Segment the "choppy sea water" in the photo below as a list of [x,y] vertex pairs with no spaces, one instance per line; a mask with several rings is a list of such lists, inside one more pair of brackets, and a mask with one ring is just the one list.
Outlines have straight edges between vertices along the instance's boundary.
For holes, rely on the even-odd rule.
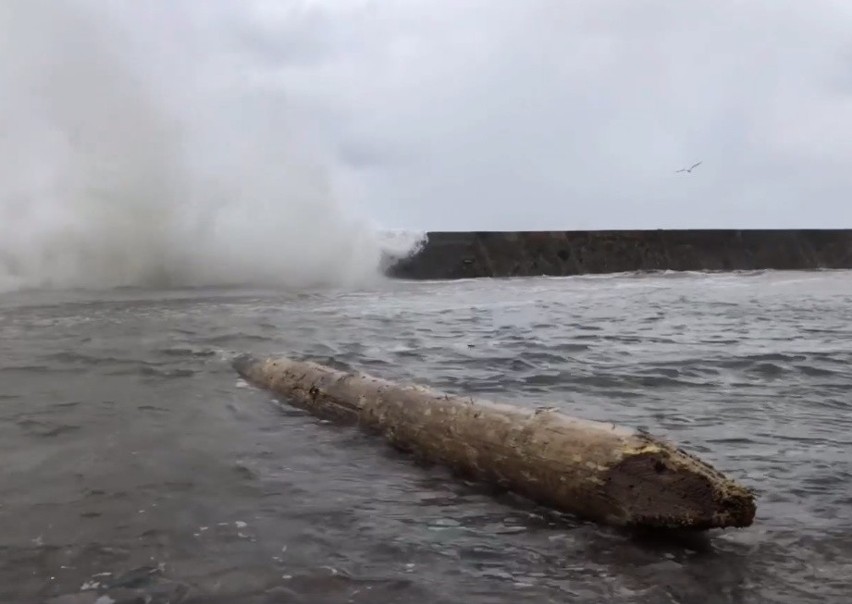
[[[847,602],[852,583],[852,272],[636,275],[418,283],[390,282],[370,291],[291,293],[269,291],[205,290],[10,293],[0,297],[0,602],[41,602],[64,593],[72,604],[95,602],[98,592],[90,587],[148,590],[154,602],[326,603],[703,602]],[[385,377],[522,404],[559,406],[574,415],[638,426],[676,441],[759,492],[757,520],[749,529],[716,532],[697,542],[656,541],[585,523],[454,478],[439,468],[420,467],[372,437],[307,416],[240,382],[227,362],[234,353],[284,354],[346,365]]]

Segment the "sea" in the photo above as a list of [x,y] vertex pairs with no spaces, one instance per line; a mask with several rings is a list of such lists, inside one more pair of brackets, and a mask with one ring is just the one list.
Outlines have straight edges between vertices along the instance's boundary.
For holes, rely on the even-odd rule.
[[[0,294],[0,600],[7,604],[204,603],[368,603],[372,604],[657,603],[845,603],[852,594],[852,277],[848,271],[675,273],[414,282],[388,280],[363,288],[306,290],[205,288],[14,291]],[[524,406],[553,405],[571,415],[640,428],[675,442],[757,492],[757,515],[753,526],[686,538],[632,533],[583,521],[412,461],[372,435],[321,420],[241,381],[229,363],[239,353],[315,360],[391,379]]]

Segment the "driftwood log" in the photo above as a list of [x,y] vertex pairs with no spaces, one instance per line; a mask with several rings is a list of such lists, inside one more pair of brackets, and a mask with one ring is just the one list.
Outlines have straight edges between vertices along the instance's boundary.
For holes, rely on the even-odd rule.
[[621,526],[704,530],[713,528],[750,526],[756,509],[753,493],[693,456],[668,443],[641,432],[614,425],[569,417],[551,408],[530,409],[443,393],[417,385],[402,385],[367,375],[349,373],[318,364],[282,358],[265,360],[242,355],[233,361],[234,368],[249,383],[272,391],[290,403],[324,419],[356,424],[382,434],[393,446],[446,466],[468,477],[491,482],[549,507],[600,523]]

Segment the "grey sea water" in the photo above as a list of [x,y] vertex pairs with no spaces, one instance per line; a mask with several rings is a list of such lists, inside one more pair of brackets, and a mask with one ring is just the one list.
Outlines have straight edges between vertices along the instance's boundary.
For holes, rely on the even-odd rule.
[[[0,602],[95,602],[97,585],[116,594],[145,589],[154,602],[270,603],[405,602],[431,603],[598,602],[631,603],[847,602],[852,586],[852,272],[769,273],[675,274],[417,283],[391,282],[369,291],[292,293],[236,290],[115,290],[107,292],[24,292],[0,294]],[[712,533],[707,540],[676,542],[643,538],[581,522],[456,479],[440,469],[421,467],[369,436],[315,419],[239,382],[228,362],[234,353],[290,355],[351,366],[385,377],[529,405],[552,404],[578,416],[639,426],[678,442],[758,491],[756,525],[747,529]]]

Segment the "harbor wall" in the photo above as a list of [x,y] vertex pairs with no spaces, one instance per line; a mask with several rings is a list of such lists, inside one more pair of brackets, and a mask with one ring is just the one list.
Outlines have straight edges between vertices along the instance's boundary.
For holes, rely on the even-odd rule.
[[540,276],[559,276],[639,271],[699,271],[845,269],[852,268],[852,229],[814,230],[667,230],[472,232],[430,232],[423,247],[410,257],[388,263],[386,273],[392,277],[406,279],[454,279],[484,277]]

